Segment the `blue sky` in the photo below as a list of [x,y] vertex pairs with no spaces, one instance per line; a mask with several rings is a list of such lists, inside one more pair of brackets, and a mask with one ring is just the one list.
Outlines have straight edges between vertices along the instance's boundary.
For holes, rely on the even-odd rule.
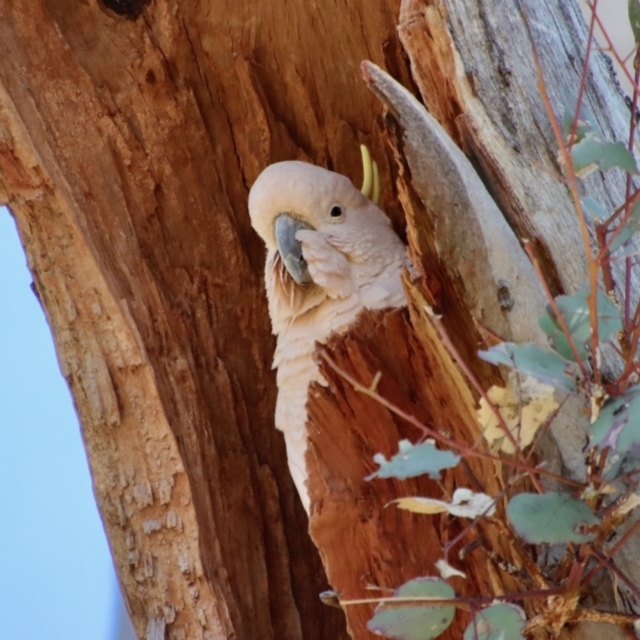
[[6,209],[0,208],[0,599],[3,638],[14,640],[108,640],[112,637],[116,598],[115,579],[105,537],[95,504],[77,420],[65,382],[60,374],[45,317],[30,287],[31,279],[13,220]]

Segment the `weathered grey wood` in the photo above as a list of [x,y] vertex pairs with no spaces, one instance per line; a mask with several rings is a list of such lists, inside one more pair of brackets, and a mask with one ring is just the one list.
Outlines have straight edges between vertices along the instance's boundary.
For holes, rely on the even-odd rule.
[[[573,292],[585,286],[586,278],[583,244],[579,233],[574,205],[565,186],[553,176],[562,172],[557,159],[558,149],[537,85],[538,79],[532,55],[532,44],[539,55],[546,85],[556,117],[562,118],[565,104],[577,96],[586,48],[587,27],[574,0],[555,0],[547,2],[508,0],[480,0],[476,2],[444,0],[431,7],[419,0],[404,0],[401,11],[399,33],[412,61],[412,69],[426,106],[438,118],[441,103],[449,100],[448,117],[438,119],[469,154],[518,237],[537,239],[550,282],[557,292]],[[584,104],[593,114],[606,139],[627,142],[629,111],[603,54],[592,51]],[[609,172],[605,179],[596,172],[584,182],[584,193],[597,198],[611,212],[624,201],[625,180],[621,172]],[[433,85],[436,65],[438,74],[446,77],[446,89],[434,94]],[[439,55],[429,57],[429,51],[436,48],[435,41],[439,48]],[[425,34],[434,35],[431,42]]]
[[365,81],[397,118],[403,130],[404,153],[411,171],[413,185],[434,222],[438,255],[449,270],[452,279],[460,281],[466,305],[472,316],[493,332],[510,341],[546,344],[546,337],[537,325],[537,318],[546,301],[542,288],[532,265],[507,222],[468,159],[439,124],[424,108],[413,95],[374,64],[366,62],[362,64]]
[[[531,277],[531,267],[522,266],[522,253],[503,230],[505,219],[519,238],[533,241],[553,292],[571,293],[587,286],[586,256],[570,191],[553,174],[563,175],[558,160],[558,146],[538,87],[532,47],[538,52],[545,83],[556,118],[562,119],[565,105],[577,96],[586,45],[586,26],[574,2],[511,2],[484,0],[475,3],[447,0],[427,6],[425,2],[405,0],[402,6],[399,31],[412,62],[412,71],[424,102],[468,154],[503,211],[490,206],[489,217],[498,216],[491,233],[481,232],[486,213],[484,189],[477,189],[478,201],[458,217],[463,230],[456,230],[450,220],[452,207],[464,208],[470,177],[461,190],[458,174],[451,168],[465,165],[451,159],[458,154],[448,143],[441,144],[441,133],[404,90],[369,66],[377,90],[385,93],[385,100],[404,128],[403,151],[411,171],[413,186],[421,196],[430,217],[438,253],[453,277],[464,273],[462,289],[469,288],[470,311],[476,302],[476,287],[497,289],[495,262],[501,257]],[[585,91],[585,105],[593,114],[606,139],[627,141],[630,113],[601,53],[594,52]],[[552,428],[567,473],[575,477],[584,476],[584,448],[587,423],[579,401],[567,406]],[[626,178],[620,171],[595,173],[580,184],[581,194],[594,196],[612,212],[625,200]],[[518,318],[519,337],[536,342],[541,337],[536,318],[542,313],[541,289],[526,278],[513,288],[516,296],[530,296],[529,303],[539,308],[528,318]],[[640,536],[636,536],[616,557],[634,583],[640,583]],[[493,326],[506,325],[494,306],[488,318],[495,318]],[[622,262],[613,266],[620,287],[624,283]],[[487,296],[488,304],[477,310],[479,321],[492,303]],[[638,292],[638,279],[635,273],[631,291]],[[478,264],[476,269],[465,263],[465,257]],[[475,236],[467,227],[478,229]],[[445,211],[437,205],[445,202]],[[506,339],[512,334],[503,330]]]

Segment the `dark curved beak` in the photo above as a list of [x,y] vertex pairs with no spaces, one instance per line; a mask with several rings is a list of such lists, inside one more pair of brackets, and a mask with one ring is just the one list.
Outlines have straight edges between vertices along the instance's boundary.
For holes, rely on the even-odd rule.
[[304,284],[312,283],[313,281],[309,273],[308,266],[303,256],[301,243],[295,237],[298,230],[305,229],[312,229],[311,226],[303,222],[292,218],[285,214],[280,214],[275,221],[275,237],[279,253],[285,267],[295,282],[299,285]]

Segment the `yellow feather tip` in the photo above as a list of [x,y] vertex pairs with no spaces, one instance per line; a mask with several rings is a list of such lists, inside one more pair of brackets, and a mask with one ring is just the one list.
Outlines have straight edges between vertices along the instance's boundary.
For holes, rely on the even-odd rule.
[[363,181],[361,191],[366,197],[370,197],[374,179],[374,171],[372,167],[372,160],[368,148],[364,145],[360,145],[363,169]]

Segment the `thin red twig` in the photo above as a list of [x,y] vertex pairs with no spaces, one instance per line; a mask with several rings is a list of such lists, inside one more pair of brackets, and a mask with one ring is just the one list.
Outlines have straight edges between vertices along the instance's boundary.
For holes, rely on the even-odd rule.
[[320,355],[334,371],[350,384],[357,391],[369,396],[390,411],[429,436],[455,450],[463,457],[478,457],[517,468],[531,474],[539,474],[580,490],[585,489],[583,484],[558,475],[539,467],[532,467],[531,465],[493,455],[489,453],[467,446],[454,440],[435,430],[428,427],[415,418],[384,398],[374,390],[367,386],[362,384],[343,370],[334,362],[326,351],[322,350]]

